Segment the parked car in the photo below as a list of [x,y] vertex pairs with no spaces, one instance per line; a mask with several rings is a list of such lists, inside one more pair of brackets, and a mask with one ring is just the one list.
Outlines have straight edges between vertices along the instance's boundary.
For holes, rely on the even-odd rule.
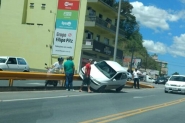
[[153,78],[148,75],[147,75],[144,77],[144,81],[147,82],[154,83],[155,81]]
[[[91,82],[90,86],[93,90],[101,92],[105,90],[114,89],[116,89],[117,92],[120,92],[125,85],[127,81],[127,72],[121,65],[116,62],[112,61],[108,61],[104,60],[106,61],[95,62],[97,63],[91,65],[91,71],[90,76]],[[83,76],[85,71],[85,67],[83,67],[80,71],[79,75],[83,80]]]
[[130,81],[132,80],[132,74],[128,72],[127,73],[127,80]]
[[164,84],[169,80],[167,78],[163,77],[158,77],[155,82],[155,84]]
[[25,72],[29,72],[29,66],[25,59],[20,57],[12,57],[4,56],[0,56],[0,71],[16,71]]
[[174,92],[185,93],[185,75],[174,75],[172,76],[171,76],[167,82],[166,82],[164,91],[166,92],[164,93],[170,92]]

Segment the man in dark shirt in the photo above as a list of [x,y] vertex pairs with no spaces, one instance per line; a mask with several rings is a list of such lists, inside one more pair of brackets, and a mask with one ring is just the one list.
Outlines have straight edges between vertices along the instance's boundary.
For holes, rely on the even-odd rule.
[[86,84],[87,84],[88,90],[89,93],[93,92],[90,90],[90,80],[91,82],[90,78],[91,66],[93,60],[91,59],[90,58],[88,62],[85,66],[85,72],[83,82],[81,86],[79,91],[81,92],[82,90],[83,85]]

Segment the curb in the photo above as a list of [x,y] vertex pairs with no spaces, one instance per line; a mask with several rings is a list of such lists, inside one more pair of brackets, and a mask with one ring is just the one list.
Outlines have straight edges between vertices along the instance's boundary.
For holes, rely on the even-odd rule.
[[[142,83],[139,84],[141,88],[155,88],[155,87],[151,85],[141,84]],[[134,82],[127,81],[126,85],[132,86],[133,88]]]

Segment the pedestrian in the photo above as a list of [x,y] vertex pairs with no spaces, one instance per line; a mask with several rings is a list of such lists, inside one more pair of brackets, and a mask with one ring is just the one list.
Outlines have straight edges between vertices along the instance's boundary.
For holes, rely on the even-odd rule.
[[[64,59],[61,57],[59,57],[58,60],[58,62],[55,62],[52,66],[49,72],[53,73],[57,72],[57,74],[60,70],[62,74],[64,72],[63,69],[63,63]],[[61,86],[64,80],[59,80],[59,83]]]
[[92,91],[90,89],[90,84],[91,80],[90,79],[91,65],[93,61],[92,59],[89,59],[88,63],[85,65],[85,72],[83,78],[84,78],[81,86],[79,92],[82,92],[83,85],[86,84],[87,84],[88,92],[88,93],[92,93]]
[[141,75],[141,72],[137,70],[137,67],[134,72],[133,70],[134,85],[134,88],[136,88],[136,82],[137,84],[137,88],[139,89],[140,88],[139,85],[139,75]]
[[73,58],[70,56],[64,64],[64,70],[66,78],[66,88],[69,92],[71,88],[74,92],[73,86],[73,82],[72,84],[73,80],[74,72],[75,68],[74,64],[72,60]]

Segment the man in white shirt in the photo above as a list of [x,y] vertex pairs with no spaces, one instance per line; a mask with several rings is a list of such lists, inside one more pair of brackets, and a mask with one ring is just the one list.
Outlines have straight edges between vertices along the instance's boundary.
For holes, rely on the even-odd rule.
[[137,67],[134,72],[133,70],[134,85],[134,88],[136,88],[136,82],[137,84],[137,88],[139,89],[140,88],[139,85],[139,75],[143,74],[141,72],[137,70]]

